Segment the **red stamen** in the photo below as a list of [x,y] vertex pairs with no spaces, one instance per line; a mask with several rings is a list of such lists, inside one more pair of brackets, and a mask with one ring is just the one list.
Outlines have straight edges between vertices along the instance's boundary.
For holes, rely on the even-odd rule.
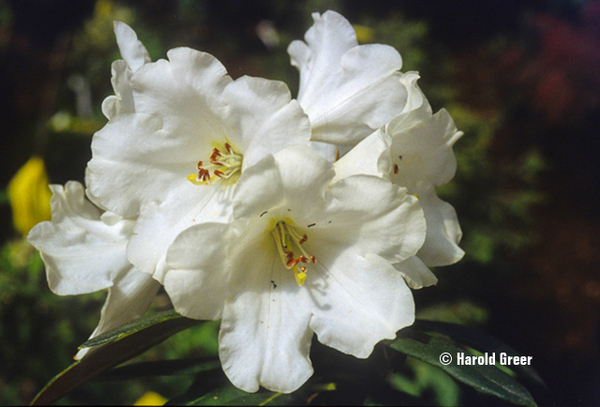
[[225,176],[225,174],[219,170],[215,170],[214,173],[217,176],[221,178],[224,178]]
[[209,171],[205,169],[201,169],[199,172],[199,179],[201,179],[203,181],[208,181],[210,178],[210,173]]
[[232,149],[230,145],[227,143],[224,144],[224,145],[226,149],[228,152],[229,153],[231,154],[232,153]]
[[311,261],[314,265],[316,262],[316,257],[313,255],[311,255],[310,258]]
[[221,155],[220,151],[216,148],[214,148],[213,151],[212,156],[211,154],[210,160],[211,162],[215,160],[216,160],[217,157],[221,156]]
[[299,244],[302,244],[307,241],[307,236],[305,233],[299,241]]
[[295,258],[289,261],[288,261],[287,265],[288,267],[292,267],[294,266],[301,261],[301,258]]

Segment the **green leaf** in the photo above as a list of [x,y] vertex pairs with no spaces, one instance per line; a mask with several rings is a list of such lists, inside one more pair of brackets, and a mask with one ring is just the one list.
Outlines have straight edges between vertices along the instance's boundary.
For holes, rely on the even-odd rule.
[[[458,343],[463,344],[482,352],[492,352],[498,354],[503,352],[511,356],[520,356],[521,354],[511,347],[498,339],[478,330],[472,329],[462,325],[438,321],[420,320],[416,320],[411,329],[415,329],[424,332],[431,332],[446,335]],[[547,386],[537,371],[532,367],[528,365],[514,365],[511,369],[536,382],[545,387]]]
[[231,401],[240,398],[249,394],[239,389],[232,385],[228,385],[206,392],[206,383],[199,384],[195,382],[187,394],[172,400],[167,404],[175,403],[176,405],[199,406],[208,405],[212,406],[231,405],[236,405]]
[[141,377],[163,376],[182,375],[195,375],[199,373],[218,369],[222,366],[217,358],[190,358],[192,359],[163,360],[147,362],[132,363],[105,372],[97,377],[106,380],[131,379]]
[[[206,402],[205,396],[210,393],[220,391],[221,393],[214,394],[213,397],[217,397],[215,402],[219,400],[224,388],[231,385],[221,368],[215,371],[200,372],[189,387],[186,392],[168,401],[165,405],[196,405],[197,402]],[[238,395],[234,395],[230,397],[236,398]]]
[[109,339],[103,339],[104,345],[92,351],[82,359],[73,364],[53,378],[37,396],[33,401],[31,405],[47,405],[57,400],[79,386],[101,373],[142,353],[180,331],[200,323],[200,321],[186,318],[170,312],[156,314],[151,318],[144,317],[126,324],[127,328],[118,328],[106,334]]
[[[459,383],[444,371],[430,364],[414,358],[407,358],[404,366],[409,370],[408,374],[392,373],[386,376],[386,380],[394,389],[418,398],[422,400],[435,400],[435,405],[444,406],[455,406],[459,405],[460,393]],[[433,396],[433,399],[422,398]]]
[[184,318],[173,309],[143,316],[139,318],[135,319],[116,328],[90,339],[79,346],[80,349],[103,344],[116,339],[139,331],[150,326],[166,321],[177,318]]
[[300,404],[298,399],[291,394],[267,392],[248,394],[244,396],[231,400],[231,405],[246,406],[273,406],[296,405]]
[[[291,394],[276,393],[267,391],[255,393],[248,393],[241,390],[232,385],[228,385],[206,393],[195,399],[189,400],[183,405],[204,406],[218,406],[227,405],[250,406],[267,406],[298,405],[298,400]],[[177,403],[180,404],[180,399]]]
[[[531,395],[525,388],[512,377],[499,369],[494,365],[456,365],[456,354],[461,353],[470,354],[464,350],[456,346],[446,339],[432,336],[409,330],[403,330],[397,339],[386,344],[393,349],[440,368],[456,379],[484,393],[490,394],[515,404],[533,407],[537,406]],[[447,352],[452,356],[452,362],[446,366],[440,362],[440,355]]]
[[[220,369],[212,372],[202,372],[198,374],[194,382],[185,393],[168,401],[165,405],[181,405],[192,406],[215,405],[256,405],[265,406],[288,405],[306,405],[308,397],[306,389],[302,388],[291,394],[276,393],[262,389],[255,393],[248,393],[233,386],[229,381],[222,370]],[[309,393],[312,394],[318,391],[328,391],[333,389],[330,383],[323,386],[319,386],[310,385]]]

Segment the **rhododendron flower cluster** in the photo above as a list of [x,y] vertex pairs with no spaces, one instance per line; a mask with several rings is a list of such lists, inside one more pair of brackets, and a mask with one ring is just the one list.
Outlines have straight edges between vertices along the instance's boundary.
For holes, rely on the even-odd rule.
[[153,63],[133,30],[124,23],[114,23],[117,40],[123,59],[112,63],[113,94],[101,106],[109,122],[94,135],[85,188],[76,182],[52,186],[52,220],[35,226],[28,240],[40,250],[45,261],[50,288],[59,295],[78,294],[109,288],[96,336],[145,313],[162,284],[179,314],[200,320],[221,320],[219,354],[225,373],[235,386],[252,393],[262,386],[273,391],[291,392],[299,388],[313,373],[309,352],[313,334],[325,345],[360,358],[368,358],[377,342],[395,337],[397,331],[413,323],[416,308],[410,290],[434,284],[438,281],[428,267],[452,264],[464,255],[458,244],[461,234],[454,208],[437,198],[435,187],[449,182],[457,168],[451,146],[461,136],[446,110],[435,114],[417,84],[418,73],[401,73],[402,60],[397,50],[385,45],[359,45],[351,23],[335,12],[313,15],[314,23],[302,41],[293,41],[288,48],[292,63],[300,72],[300,92],[295,100],[283,82],[245,76],[233,81],[220,61],[209,54],[184,47],[170,50],[165,58]]

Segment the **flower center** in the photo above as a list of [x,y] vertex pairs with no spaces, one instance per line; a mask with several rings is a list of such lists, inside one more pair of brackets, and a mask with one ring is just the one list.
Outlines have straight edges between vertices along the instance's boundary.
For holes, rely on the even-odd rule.
[[195,174],[191,174],[186,178],[196,185],[207,185],[217,178],[228,179],[241,171],[243,159],[243,155],[236,153],[228,143],[224,143],[224,149],[214,148],[207,165],[203,161],[199,161],[197,165],[198,171],[197,175]]
[[[311,263],[316,263],[316,257],[307,253],[303,246],[308,238],[306,234],[301,234],[292,226],[283,221],[279,221],[271,232],[274,238],[281,259],[284,265],[288,269],[293,269],[294,275],[297,283],[301,288],[306,278],[306,264]],[[300,271],[298,271],[298,263],[305,263],[300,265]]]

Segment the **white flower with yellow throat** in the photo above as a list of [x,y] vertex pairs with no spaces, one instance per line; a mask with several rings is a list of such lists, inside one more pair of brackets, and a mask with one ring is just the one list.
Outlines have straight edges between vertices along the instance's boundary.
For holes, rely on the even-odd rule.
[[377,341],[394,338],[398,330],[414,321],[414,303],[409,289],[402,276],[392,265],[416,254],[425,239],[425,220],[418,199],[389,182],[377,177],[361,175],[347,178],[330,186],[334,173],[332,164],[307,147],[296,146],[266,157],[241,176],[233,196],[233,215],[228,223],[205,223],[188,228],[177,237],[168,252],[164,285],[177,311],[188,318],[222,320],[219,341],[219,353],[225,373],[236,387],[252,392],[262,386],[274,391],[293,392],[313,374],[309,356],[310,341],[315,332],[322,343],[361,358],[368,357]]
[[[230,197],[240,176],[263,157],[290,145],[309,143],[310,125],[307,117],[284,83],[246,76],[233,81],[221,63],[212,55],[187,48],[176,48],[167,53],[169,59],[141,63],[126,72],[133,110],[122,107],[117,114],[111,115],[108,124],[93,136],[92,159],[88,164],[86,182],[88,196],[99,206],[127,218],[138,217],[128,248],[128,258],[138,269],[150,273],[160,282],[164,276],[166,251],[177,234],[189,226],[203,222],[225,220],[231,213]],[[137,38],[130,34],[119,39],[121,49],[139,49]],[[107,106],[117,102],[111,97]],[[128,47],[127,41],[135,43]]]

